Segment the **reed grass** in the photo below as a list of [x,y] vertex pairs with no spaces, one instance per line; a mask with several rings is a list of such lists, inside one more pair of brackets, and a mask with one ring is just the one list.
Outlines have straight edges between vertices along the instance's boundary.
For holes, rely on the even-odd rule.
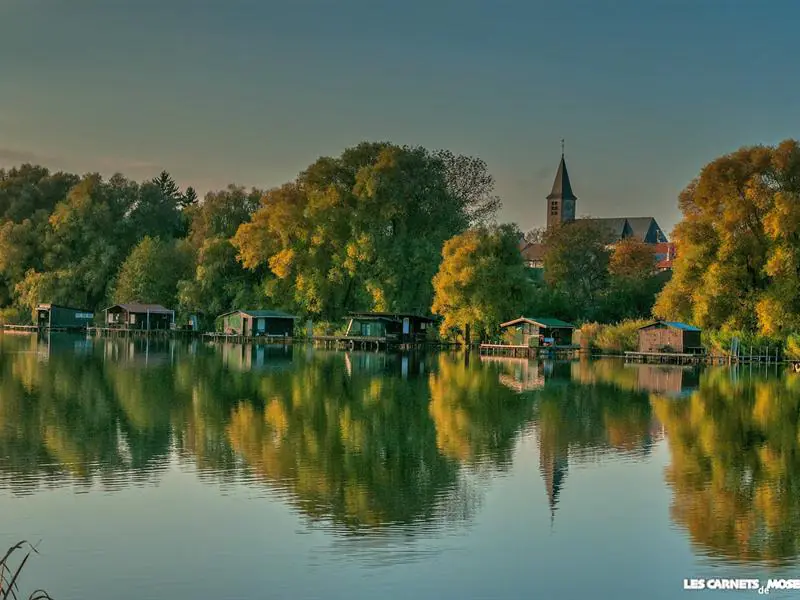
[[[34,554],[38,554],[38,549],[27,541],[22,541],[9,548],[0,561],[0,600],[21,600],[24,596],[20,597],[19,582],[20,576],[30,557]],[[44,590],[35,590],[28,596],[28,600],[52,600],[51,596]],[[12,561],[21,556],[16,567],[12,566]]]

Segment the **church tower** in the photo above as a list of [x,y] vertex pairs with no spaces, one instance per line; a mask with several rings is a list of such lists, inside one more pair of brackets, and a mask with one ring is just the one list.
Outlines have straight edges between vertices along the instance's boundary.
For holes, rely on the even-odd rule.
[[576,206],[577,197],[573,193],[565,162],[562,139],[562,153],[560,162],[552,189],[551,193],[547,196],[547,228],[549,229],[556,225],[575,220]]

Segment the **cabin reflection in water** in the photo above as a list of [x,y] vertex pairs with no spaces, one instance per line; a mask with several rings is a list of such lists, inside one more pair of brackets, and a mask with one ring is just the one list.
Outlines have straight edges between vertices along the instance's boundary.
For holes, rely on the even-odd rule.
[[546,383],[565,382],[572,380],[570,368],[571,363],[548,360],[535,360],[524,358],[501,357],[488,355],[482,355],[480,358],[482,363],[491,365],[499,371],[498,376],[499,382],[506,387],[519,393],[529,391],[534,391],[543,389]]
[[490,363],[496,365],[499,369],[499,383],[517,392],[529,391],[540,389],[545,386],[545,375],[543,365],[540,361],[533,361],[526,358],[515,358],[481,355],[480,359],[482,363]]
[[699,373],[695,367],[685,366],[664,366],[629,363],[625,368],[637,370],[638,390],[673,397],[683,397],[696,390],[699,384]]
[[120,339],[106,339],[102,341],[102,352],[105,361],[138,366],[146,366],[151,367],[169,365],[174,364],[175,352],[175,340],[152,339],[148,338],[140,339],[122,338]]
[[35,335],[29,335],[30,351],[35,352],[39,360],[43,362],[48,362],[51,356],[57,354],[88,355],[92,353],[93,349],[92,342],[83,335],[61,332],[56,333],[45,331]]
[[221,350],[222,362],[229,370],[238,371],[267,370],[282,370],[290,367],[292,363],[293,351],[291,346],[271,346],[260,344],[223,343],[219,346]]
[[403,379],[425,375],[430,369],[426,367],[426,355],[412,352],[404,353],[390,353],[360,352],[354,351],[344,353],[345,371],[351,377],[355,374],[375,374],[398,375]]

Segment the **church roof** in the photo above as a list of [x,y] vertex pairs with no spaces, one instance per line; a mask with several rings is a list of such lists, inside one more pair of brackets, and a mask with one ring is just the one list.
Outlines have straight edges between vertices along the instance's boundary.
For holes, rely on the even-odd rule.
[[577,197],[573,193],[563,153],[561,159],[550,195],[546,196],[548,200],[560,199],[571,200],[577,200]]
[[589,222],[605,229],[608,233],[611,241],[615,241],[622,238],[633,238],[643,242],[653,243],[656,241],[665,242],[666,238],[657,223],[653,217],[617,217],[613,218],[592,218],[580,219],[578,221]]
[[577,219],[577,221],[590,223],[598,228],[607,231],[610,241],[614,241],[625,236],[627,223],[627,219],[623,217],[618,218],[591,218]]
[[639,217],[637,218],[626,218],[633,232],[633,236],[641,241],[645,241],[650,231],[654,224],[657,229],[658,225],[653,217]]

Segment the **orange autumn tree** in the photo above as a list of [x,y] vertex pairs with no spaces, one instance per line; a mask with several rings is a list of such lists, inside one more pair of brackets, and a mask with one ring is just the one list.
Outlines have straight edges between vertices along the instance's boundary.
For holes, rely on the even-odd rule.
[[658,317],[691,322],[706,328],[741,330],[768,335],[777,335],[800,330],[800,173],[800,143],[790,139],[774,147],[760,146],[746,147],[717,159],[707,165],[680,195],[679,204],[684,216],[673,235],[678,250],[672,279],[659,296],[654,311]]

